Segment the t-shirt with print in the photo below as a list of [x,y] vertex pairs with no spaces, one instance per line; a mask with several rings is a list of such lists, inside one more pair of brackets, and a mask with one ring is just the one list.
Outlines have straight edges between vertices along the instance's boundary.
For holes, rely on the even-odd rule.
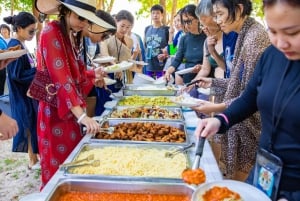
[[225,62],[225,70],[226,68],[225,74],[225,78],[229,78],[232,68],[232,62],[234,55],[235,46],[238,36],[239,35],[235,32],[231,32],[227,34],[223,33],[223,46]]
[[151,25],[145,28],[145,40],[146,58],[148,65],[146,66],[146,70],[155,72],[157,71],[161,71],[163,70],[166,59],[164,61],[160,66],[157,56],[162,53],[162,49],[166,47],[168,45],[169,35],[169,27],[167,26],[162,26],[158,28],[155,28]]

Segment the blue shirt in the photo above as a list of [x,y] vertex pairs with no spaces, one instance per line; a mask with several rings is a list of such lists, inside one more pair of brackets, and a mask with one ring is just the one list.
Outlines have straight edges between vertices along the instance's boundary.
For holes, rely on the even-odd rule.
[[0,49],[3,50],[7,49],[7,44],[5,40],[1,37],[0,38]]
[[225,74],[225,78],[229,78],[232,68],[232,62],[234,55],[235,46],[238,36],[239,35],[235,32],[231,32],[227,34],[223,33],[223,49],[225,61],[225,70],[226,68]]

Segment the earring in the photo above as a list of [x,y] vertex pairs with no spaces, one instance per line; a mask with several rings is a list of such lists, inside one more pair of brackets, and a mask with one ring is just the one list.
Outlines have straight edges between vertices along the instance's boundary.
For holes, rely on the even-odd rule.
[[43,23],[47,17],[47,15],[43,13],[39,13],[38,17],[38,21],[41,23]]

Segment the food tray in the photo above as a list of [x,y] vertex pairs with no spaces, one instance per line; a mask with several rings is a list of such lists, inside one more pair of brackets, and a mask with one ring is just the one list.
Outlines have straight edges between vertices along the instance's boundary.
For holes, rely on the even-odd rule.
[[141,96],[174,96],[177,94],[177,90],[173,86],[155,85],[151,84],[153,85],[145,84],[137,85],[131,84],[133,85],[128,84],[123,88],[123,92],[124,96],[140,95]]
[[[106,117],[109,119],[123,119],[144,120],[150,120],[169,121],[184,121],[184,116],[180,107],[160,107],[142,106],[138,107],[122,106],[116,106],[112,108],[112,109]],[[164,113],[166,112],[167,114]],[[169,115],[170,117],[167,116]]]
[[133,95],[131,96],[124,96],[120,99],[118,100],[117,105],[118,106],[151,106],[170,107],[178,107],[178,106],[170,100],[176,96],[147,96]]
[[[121,138],[119,137],[111,136],[108,134],[101,133],[97,134],[89,140],[92,142],[111,141],[115,141],[121,143],[128,141],[131,141],[141,143],[146,143],[169,144],[189,144],[189,139],[184,121],[170,121],[146,120],[124,119],[108,119],[104,118],[100,124],[104,127],[114,127],[123,123],[130,123],[128,124],[137,123],[146,124],[145,127],[143,136],[139,136],[133,133],[139,130],[135,128],[126,130],[126,136],[121,134]],[[168,127],[169,126],[174,127],[178,129],[183,132],[183,137],[181,134],[174,130],[170,132],[164,131],[164,129],[157,129],[160,128]],[[148,135],[152,133],[148,130],[153,128],[153,131],[158,131],[156,132],[151,132],[154,134]],[[167,135],[173,137],[173,138],[164,137]],[[124,129],[118,133],[123,133]],[[158,136],[162,137],[164,139],[160,139]],[[150,128],[149,124],[153,124]],[[157,140],[151,140],[152,138]],[[182,137],[185,140],[181,140]]]
[[[94,153],[94,160],[100,160],[100,167],[91,167],[87,166],[83,167],[68,168],[62,167],[60,169],[66,176],[96,178],[100,180],[112,180],[133,181],[156,182],[160,182],[183,183],[181,176],[181,172],[186,168],[191,167],[193,154],[191,149],[181,154],[179,154],[170,159],[165,157],[165,152],[171,152],[178,149],[182,149],[184,146],[177,145],[157,144],[127,143],[104,142],[100,143],[85,143],[81,146],[75,148],[75,155],[70,155],[66,161],[70,161],[73,162],[79,159],[80,154],[84,157]],[[173,167],[170,169],[167,164],[173,164]],[[123,167],[116,167],[116,163]],[[149,163],[148,156],[152,158]],[[164,163],[168,167],[162,167]],[[158,166],[159,164],[159,169],[154,169]],[[152,176],[154,175],[164,175],[162,176]],[[140,157],[135,158],[137,154]],[[117,154],[117,158],[113,156]],[[113,162],[113,166],[109,164]],[[83,175],[82,171],[86,172]],[[124,154],[127,156],[120,156]]]
[[194,187],[185,184],[175,183],[160,183],[138,182],[133,182],[111,181],[103,181],[91,179],[80,179],[64,178],[59,181],[55,186],[54,184],[52,191],[47,195],[46,201],[57,201],[63,194],[76,191],[82,192],[111,193],[121,193],[144,194],[155,194],[180,195],[184,195],[188,196],[190,200],[194,191]]

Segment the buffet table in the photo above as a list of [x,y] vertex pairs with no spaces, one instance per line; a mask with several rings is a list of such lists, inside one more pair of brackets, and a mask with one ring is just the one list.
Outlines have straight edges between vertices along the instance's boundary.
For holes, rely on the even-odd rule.
[[[201,159],[200,167],[203,169],[206,175],[206,181],[208,182],[222,180],[222,176],[217,164],[210,146],[207,140],[204,147],[203,155]],[[54,189],[61,180],[67,179],[71,177],[70,175],[66,175],[62,169],[59,169],[56,173],[44,188],[40,194],[41,200],[47,200],[47,197],[52,193]],[[196,115],[194,111],[188,110],[183,110],[183,113],[186,125],[187,135],[188,133],[189,142],[195,142],[194,130],[198,120]],[[72,152],[66,160],[65,163],[71,162],[78,153],[79,149],[85,144],[90,142],[92,135],[86,134],[77,146]],[[96,119],[101,121],[102,117],[108,114],[110,110],[110,107],[116,103],[112,102],[107,105],[111,105],[103,112],[102,116],[94,117]],[[91,176],[90,179],[93,180],[107,180],[107,177],[103,177],[99,176],[95,177]],[[170,183],[170,179],[165,181],[161,180],[159,181],[149,181],[158,183],[160,182],[165,183]],[[194,149],[191,149],[190,154],[193,162],[194,153]],[[136,181],[136,179],[126,179],[126,181]],[[171,180],[171,183],[175,183],[179,181]],[[181,180],[179,183],[183,183]],[[147,181],[142,181],[143,182],[149,182]],[[118,181],[118,177],[116,180]],[[141,180],[138,181],[141,182]],[[195,188],[195,186],[192,187]]]

